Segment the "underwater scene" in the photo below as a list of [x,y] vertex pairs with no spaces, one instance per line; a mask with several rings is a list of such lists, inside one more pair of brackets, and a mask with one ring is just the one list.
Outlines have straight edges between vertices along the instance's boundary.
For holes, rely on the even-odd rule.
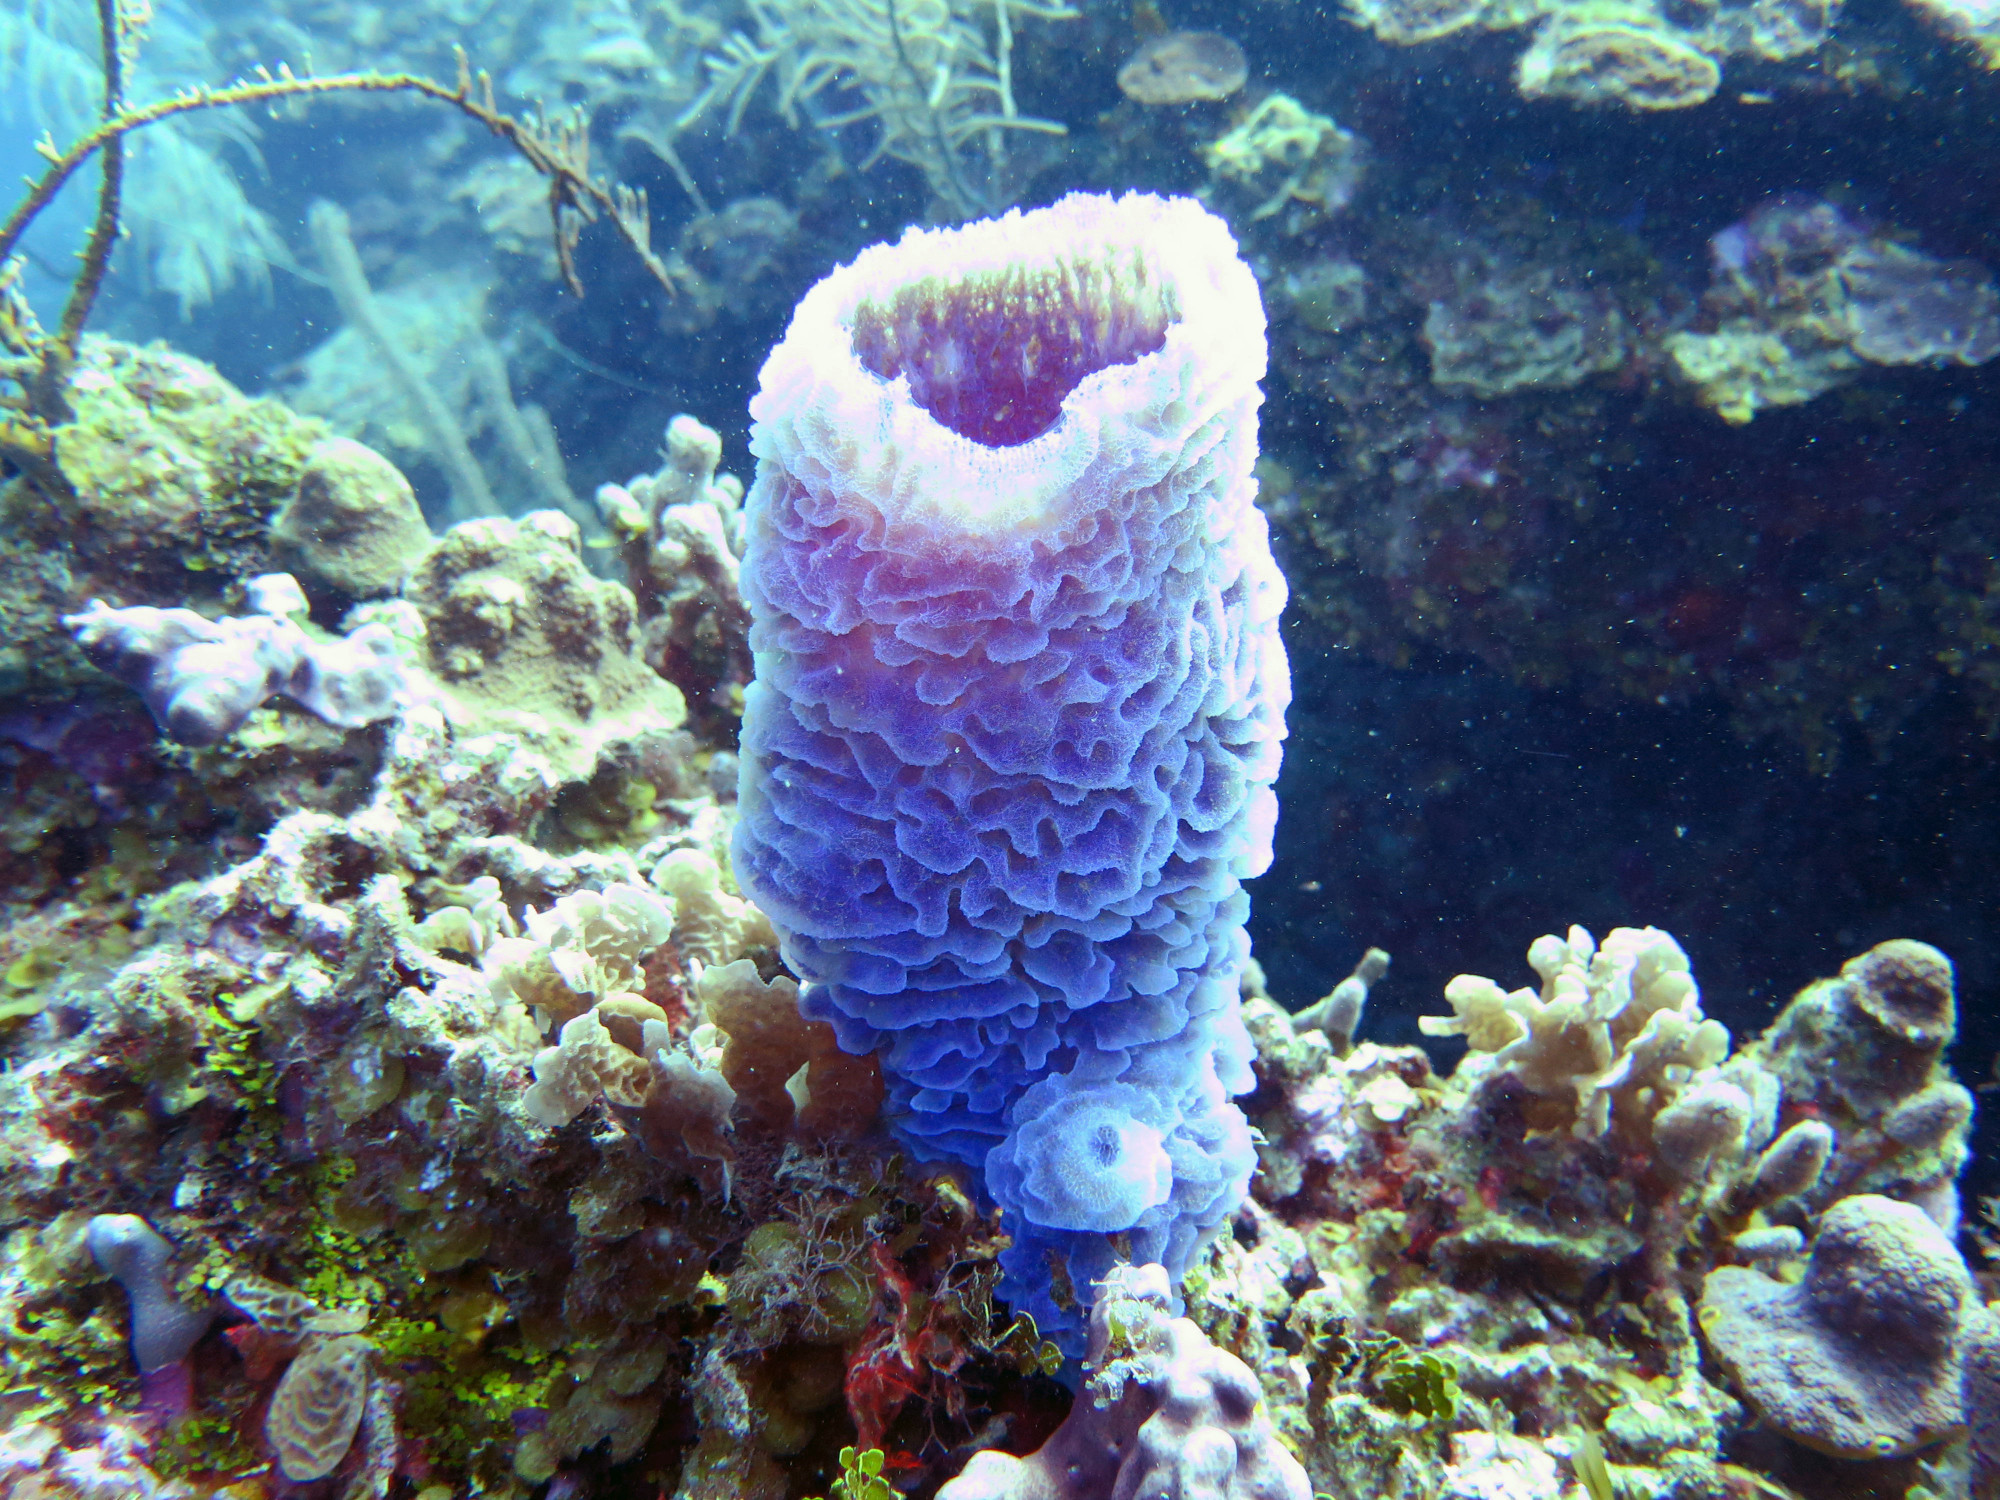
[[0,665],[0,1500],[2000,1500],[2000,1062],[2000,0],[0,0]]

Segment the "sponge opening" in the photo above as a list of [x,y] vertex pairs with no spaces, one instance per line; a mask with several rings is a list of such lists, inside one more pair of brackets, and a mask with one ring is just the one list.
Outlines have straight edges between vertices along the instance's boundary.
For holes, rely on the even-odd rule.
[[1118,247],[1086,253],[1060,253],[958,275],[924,275],[859,304],[852,325],[853,350],[864,367],[887,382],[906,376],[913,401],[949,430],[989,447],[1026,444],[1054,425],[1068,396],[1086,377],[1112,366],[1130,364],[1160,349],[1180,310],[1172,289],[1142,249]]

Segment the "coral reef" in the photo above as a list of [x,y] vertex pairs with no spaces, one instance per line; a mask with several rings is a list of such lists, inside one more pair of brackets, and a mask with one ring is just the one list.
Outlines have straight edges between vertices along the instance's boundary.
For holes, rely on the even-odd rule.
[[[1378,951],[1295,1022],[1241,970],[1256,1086],[1244,1106],[1260,1137],[1250,1196],[1181,1272],[1112,1266],[1092,1298],[1091,1354],[1069,1413],[1002,1226],[952,1182],[879,1156],[870,1133],[898,1084],[801,1011],[773,926],[721,863],[734,813],[701,762],[728,760],[656,709],[637,738],[586,738],[554,768],[538,723],[466,720],[467,710],[413,695],[384,727],[350,797],[293,807],[234,857],[109,905],[75,887],[15,941],[36,1005],[0,1032],[0,1317],[11,1380],[38,1396],[6,1419],[0,1487],[24,1500],[104,1492],[187,1500],[225,1486],[322,1485],[348,1500],[443,1485],[520,1498],[543,1484],[643,1482],[685,1500],[770,1500],[830,1482],[962,1494],[1065,1494],[1117,1485],[1223,1495],[1550,1493],[1563,1486],[1715,1494],[1797,1479],[1806,1458],[1737,1446],[1750,1411],[1819,1464],[1943,1464],[1949,1435],[1986,1412],[1987,1319],[1949,1242],[1972,1102],[1944,1067],[1959,1015],[1949,961],[1922,943],[1886,942],[1801,993],[1762,1035],[1737,1049],[1703,1007],[1684,949],[1653,928],[1542,938],[1530,947],[1531,988],[1461,977],[1434,1027],[1473,1050],[1444,1078],[1422,1053],[1355,1037],[1388,958]],[[630,596],[574,571],[573,527],[553,516],[465,525],[439,539],[399,598],[361,607],[435,649],[505,577],[545,579],[542,622],[573,620],[585,642],[530,635],[534,652],[637,639]],[[1101,1081],[1023,1120],[1020,1190],[1075,1223],[1175,1187],[1182,1164],[1140,1078]],[[267,711],[186,767],[213,794],[247,773],[296,790],[316,775],[307,742],[338,727]],[[1066,1155],[1109,1131],[1128,1166],[1108,1193],[1077,1193]],[[689,444],[704,533],[723,523],[702,444]],[[1871,1379],[1895,1383],[1857,1432],[1840,1416]],[[1843,1297],[1900,1333],[1857,1346]],[[1923,1359],[1921,1378],[1867,1364],[1886,1345]],[[497,558],[486,573],[435,570],[437,556]]]
[[[1799,995],[1764,1035],[1732,1053],[1700,1012],[1684,956],[1666,934],[1621,928],[1598,946],[1579,931],[1532,946],[1542,989],[1506,995],[1487,980],[1454,981],[1450,1022],[1476,1049],[1441,1079],[1420,1051],[1361,1042],[1344,1054],[1254,993],[1246,1002],[1260,1085],[1245,1106],[1264,1139],[1250,1204],[1187,1281],[1191,1309],[1210,1339],[1258,1372],[1276,1429],[1298,1448],[1316,1490],[1338,1494],[1488,1494],[1488,1486],[1584,1484],[1599,1463],[1617,1491],[1723,1493],[1747,1480],[1731,1443],[1750,1405],[1799,1444],[1855,1462],[1914,1452],[1936,1457],[1959,1422],[1960,1349],[1977,1349],[1970,1277],[1933,1215],[1955,1208],[1935,1175],[1940,1143],[1887,1141],[1866,1121],[1822,1107],[1820,1079],[1869,1077],[1883,1090],[1870,1107],[1891,1117],[1943,1084],[1935,1045],[1952,1030],[1950,966],[1921,944],[1886,943]],[[1872,1061],[1891,1033],[1872,1016],[1921,1016],[1899,1070]],[[1658,1044],[1690,1029],[1715,1040],[1670,1062]],[[1785,1484],[1814,1460],[1778,1453],[1761,1460]],[[1961,1162],[1968,1117],[1959,1111],[1945,1129],[1947,1160]],[[1839,1163],[1850,1150],[1880,1169],[1865,1179]]]
[[551,785],[586,778],[606,748],[677,729],[686,716],[680,690],[657,676],[641,659],[636,603],[623,586],[593,577],[583,565],[577,523],[560,512],[539,511],[516,521],[498,517],[455,527],[426,555],[403,593],[421,620],[423,660],[441,684],[440,704],[458,731],[471,737],[505,731],[545,759]]
[[[1296,422],[1333,437],[1291,435],[1266,452],[1261,490],[1311,643],[1421,675],[1433,700],[1467,657],[1533,691],[1562,691],[1561,721],[1578,723],[1629,702],[1698,716],[1720,709],[1743,740],[1779,736],[1822,773],[1845,757],[1889,756],[1918,715],[1964,698],[1982,721],[1991,714],[1992,513],[1974,500],[1991,477],[1954,448],[1953,402],[1981,388],[1991,365],[1968,369],[1951,350],[1977,354],[1989,314],[1984,274],[1898,244],[1890,254],[1908,301],[1876,279],[1857,279],[1858,303],[1825,257],[1751,259],[1804,299],[1791,307],[1806,324],[1848,340],[1859,325],[1877,352],[1934,350],[1934,361],[1894,365],[1860,358],[1849,344],[1772,341],[1772,370],[1790,380],[1837,348],[1843,394],[1791,417],[1784,433],[1728,431],[1705,410],[1670,412],[1680,400],[1762,400],[1766,388],[1719,367],[1713,389],[1688,384],[1675,354],[1709,348],[1714,315],[1665,282],[1623,228],[1552,220],[1531,201],[1498,194],[1475,215],[1444,209],[1426,219],[1349,212],[1338,245],[1273,243],[1266,293],[1274,315],[1273,362],[1292,392]],[[1890,241],[1850,210],[1828,211],[1839,244],[1865,260]],[[1469,745],[1457,782],[1495,763]],[[1880,560],[1865,577],[1844,564],[1853,546]],[[1908,423],[1917,408],[1935,417],[1920,437]]]
[[2000,290],[1987,268],[1970,262],[1943,262],[1899,242],[1828,202],[1782,196],[1721,231],[1710,241],[1714,279],[1705,303],[1714,331],[1671,334],[1665,347],[1677,371],[1726,422],[1746,423],[1761,409],[1806,402],[1843,383],[1865,365],[1982,364],[2000,354]]
[[[1993,115],[2000,29],[1991,0],[1385,0],[1176,10],[968,0],[275,1],[192,12],[134,2],[0,14],[19,175],[39,129],[88,130],[122,89],[178,113],[126,143],[126,216],[97,313],[129,343],[87,338],[63,370],[23,309],[72,277],[55,203],[0,284],[0,1338],[0,1500],[752,1500],[1074,1490],[1533,1500],[1951,1499],[2000,1495],[2000,1376],[1990,1221],[1960,1225],[1979,1092],[1947,1059],[1992,1053],[1991,865],[2000,648]],[[1214,803],[1271,744],[1210,753],[1168,868],[1204,860],[1203,888],[1093,907],[1114,825],[1060,777],[977,852],[956,840],[995,808],[963,766],[994,699],[965,662],[1037,692],[1133,701],[1064,637],[966,646],[949,612],[983,592],[1068,609],[1080,582],[934,557],[943,595],[877,568],[785,793],[898,827],[864,848],[844,821],[800,860],[839,921],[883,886],[852,855],[1067,878],[1011,948],[938,965],[930,942],[993,916],[962,899],[851,986],[859,1021],[816,1006],[829,972],[751,860],[732,868],[739,770],[761,774],[748,624],[761,579],[738,473],[749,386],[807,286],[904,225],[1130,188],[1195,194],[1234,234],[1271,321],[1258,490],[1290,582],[1300,691],[1282,854],[1250,928],[1288,1018],[1244,954]],[[951,411],[1021,457],[1098,329],[1018,314],[1011,282],[990,325],[881,300],[867,387]],[[209,106],[228,78],[432,69],[462,40],[465,100],[546,101],[505,121],[580,173],[556,180],[464,121],[321,93],[251,115]],[[864,414],[752,455],[828,504],[910,476],[860,463],[879,429]],[[344,636],[372,644],[373,722],[283,686]],[[1150,1063],[1204,1024],[1230,1032],[1189,1122]],[[887,702],[899,747],[949,720],[932,764],[821,755]],[[1177,1249],[1132,1232],[1225,1157],[1230,1180]],[[806,599],[854,560],[837,531],[791,534]],[[1200,397],[1147,410],[1162,425],[1232,430],[1240,402]],[[653,280],[579,239],[594,211],[635,236]],[[1519,977],[1494,958],[1575,899],[1588,926],[1537,941]],[[1945,943],[1881,942],[1783,1008],[1773,988],[1904,930]],[[985,472],[968,493],[1007,516],[1042,494]],[[63,623],[95,642],[189,741],[173,740]],[[921,1126],[961,1119],[984,1129],[926,1160]],[[1444,996],[1421,1053],[1404,990]],[[907,1024],[911,1008],[962,1012],[954,1038]],[[1200,639],[1232,692],[1256,671]],[[1083,384],[1152,368],[1136,346]],[[1083,1005],[1113,965],[1133,993]],[[967,370],[1006,394],[969,412]],[[1114,432],[1087,479],[1132,456]]]
[[1289,675],[1275,625],[1285,594],[1250,492],[1263,326],[1252,280],[1222,224],[1190,201],[1071,197],[1052,209],[877,247],[812,291],[762,373],[744,574],[758,676],[747,694],[734,862],[745,891],[772,917],[810,1017],[831,1022],[844,1048],[881,1055],[894,1128],[917,1154],[972,1166],[1009,1218],[1009,1297],[1074,1347],[1091,1286],[1119,1259],[1161,1260],[1177,1276],[1240,1198],[1253,1153],[1230,1096],[1249,1084],[1234,989],[1246,953],[1240,880],[1266,866]]

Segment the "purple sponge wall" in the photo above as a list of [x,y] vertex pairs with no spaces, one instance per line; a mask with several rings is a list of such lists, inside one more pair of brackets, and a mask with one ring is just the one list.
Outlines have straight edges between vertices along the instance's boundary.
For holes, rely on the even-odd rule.
[[761,374],[743,579],[757,668],[744,716],[736,875],[781,932],[808,1014],[832,1022],[844,1048],[882,1052],[893,1128],[918,1156],[965,1163],[1008,1214],[1007,1296],[1075,1350],[1093,1285],[1120,1259],[1161,1262],[1177,1275],[1241,1200],[1255,1158],[1233,1096],[1250,1087],[1249,1044],[1236,1009],[1247,903],[1239,882],[1268,866],[1289,675],[1276,626],[1285,597],[1251,479],[1266,344],[1258,291],[1225,226],[1190,199],[1091,196],[872,248],[809,291]]

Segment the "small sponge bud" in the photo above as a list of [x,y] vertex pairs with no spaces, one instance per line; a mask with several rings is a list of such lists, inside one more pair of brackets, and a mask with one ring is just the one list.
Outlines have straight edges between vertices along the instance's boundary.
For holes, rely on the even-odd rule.
[[1344,1056],[1351,1048],[1361,1020],[1370,990],[1386,973],[1390,963],[1390,954],[1378,948],[1369,948],[1350,975],[1339,983],[1328,995],[1293,1017],[1294,1030],[1321,1029],[1338,1054]]
[[1883,1122],[1882,1134],[1909,1153],[1933,1152],[1942,1149],[1953,1137],[1961,1135],[1969,1127],[1974,1108],[1972,1096],[1963,1086],[1954,1082],[1942,1081],[1931,1085],[1895,1107]]
[[1742,1232],[1731,1238],[1730,1249],[1739,1260],[1746,1263],[1781,1260],[1804,1252],[1806,1243],[1803,1232],[1795,1226],[1781,1225],[1760,1227]]
[[1684,1181],[1698,1177],[1716,1157],[1740,1148],[1755,1111],[1746,1091],[1733,1084],[1713,1081],[1693,1088],[1654,1117],[1653,1130],[1656,1160]]
[[1759,1158],[1752,1181],[1751,1194],[1755,1205],[1763,1205],[1808,1193],[1816,1186],[1835,1145],[1835,1135],[1830,1127],[1818,1120],[1805,1120],[1794,1125],[1783,1133]]
[[1146,1211],[1167,1202],[1172,1195],[1174,1171],[1162,1131],[1138,1116],[1148,1102],[1140,1089],[1116,1086],[1074,1093],[1021,1128],[1018,1157],[1027,1164],[1021,1192],[1029,1219],[1052,1228],[1109,1233],[1132,1227]]

